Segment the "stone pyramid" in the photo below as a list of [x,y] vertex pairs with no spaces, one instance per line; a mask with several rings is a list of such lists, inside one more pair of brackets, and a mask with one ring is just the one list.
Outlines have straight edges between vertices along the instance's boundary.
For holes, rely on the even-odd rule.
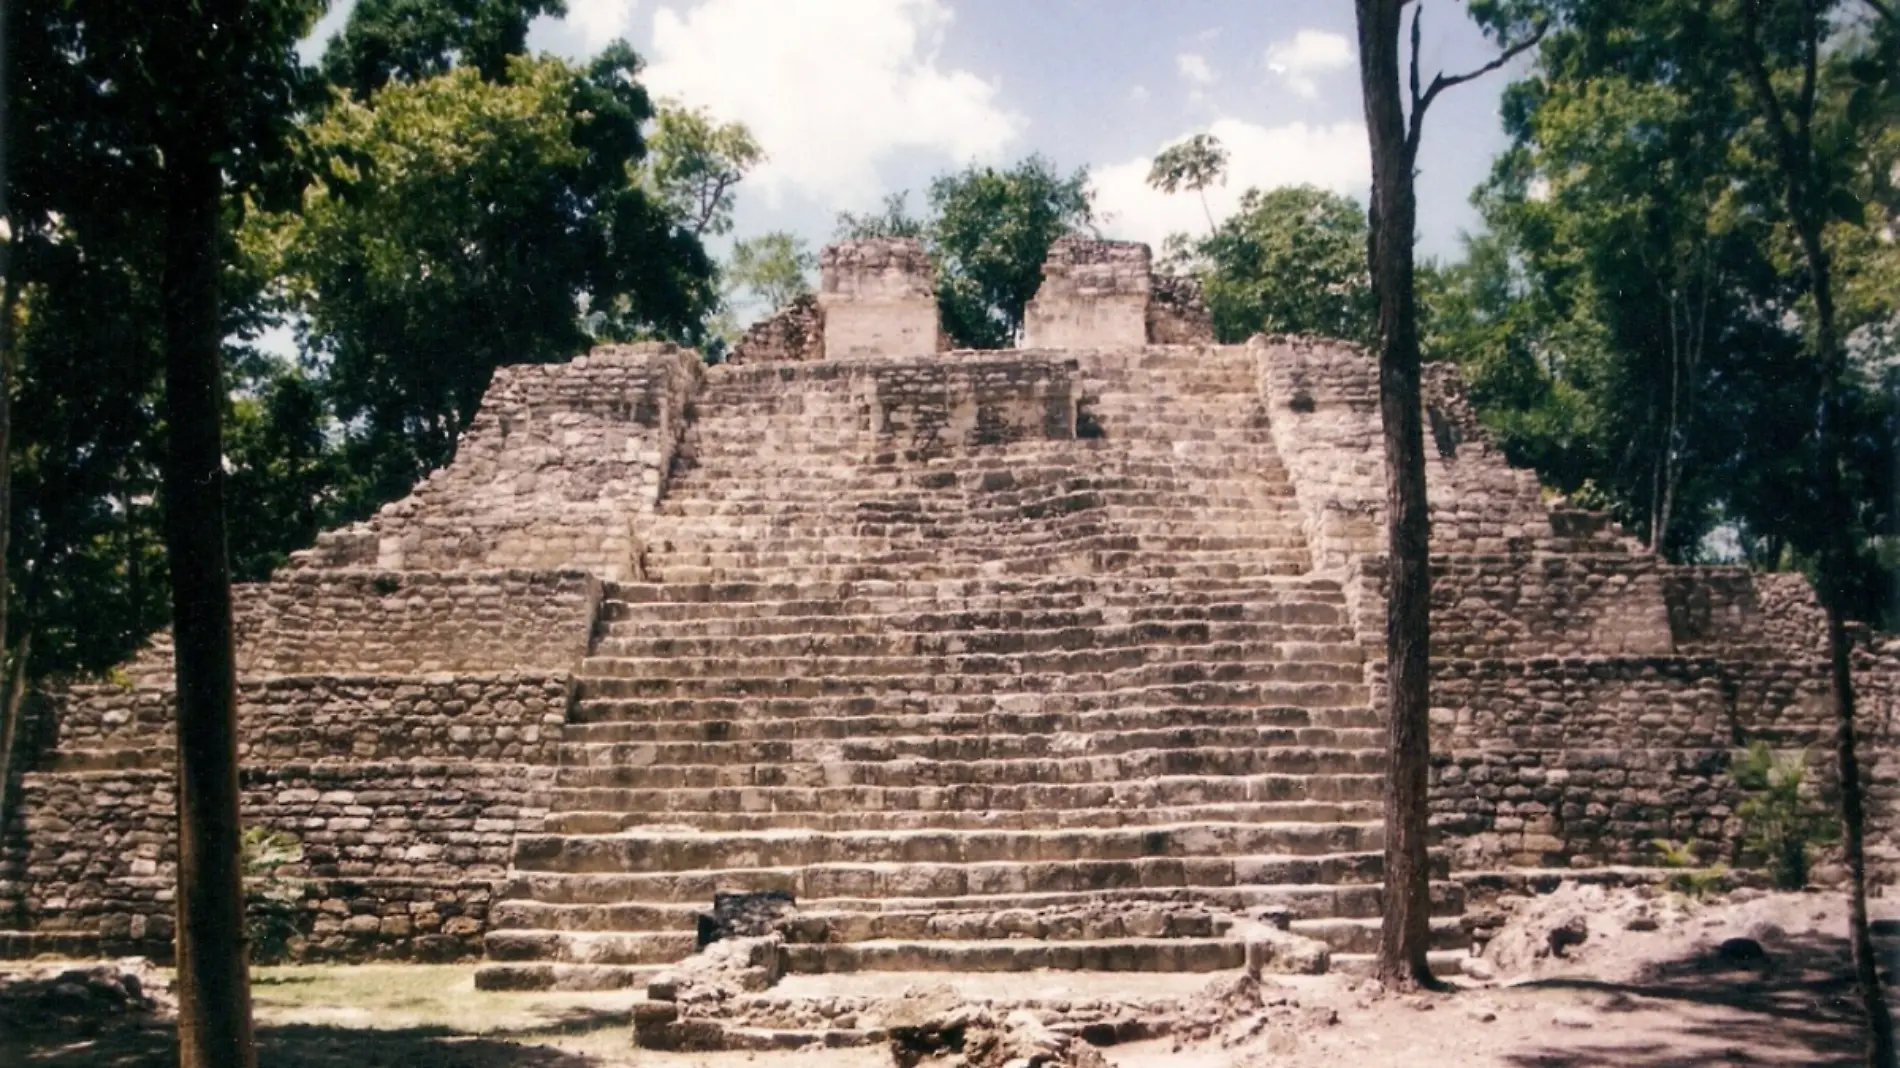
[[[943,352],[929,263],[914,241],[863,241],[826,250],[821,294],[756,327],[722,366],[666,344],[604,347],[564,364],[500,369],[453,462],[366,522],[327,534],[267,583],[238,590],[246,822],[297,835],[298,951],[308,959],[485,959],[480,982],[498,988],[630,986],[697,948],[696,919],[720,891],[789,891],[800,915],[782,964],[793,971],[1074,969],[1212,971],[1242,964],[1245,924],[1265,921],[1324,943],[1344,963],[1373,949],[1379,923],[1383,485],[1374,363],[1355,346],[1307,337],[1218,345],[1192,293],[1152,275],[1146,246],[1066,239],[1053,250],[1019,350]],[[1426,388],[1436,579],[1433,651],[1437,941],[1450,968],[1474,932],[1465,901],[1499,886],[1656,865],[1653,838],[1698,842],[1715,858],[1739,848],[1730,752],[1750,738],[1823,754],[1830,730],[1817,610],[1801,579],[1663,564],[1594,513],[1547,501],[1532,472],[1510,468],[1474,418],[1453,368],[1430,367]],[[169,952],[173,869],[169,658],[161,639],[123,672],[128,684],[72,687],[40,711],[41,744],[0,859],[0,952]],[[1877,859],[1891,872],[1895,767],[1888,757],[1900,659],[1870,642],[1860,663],[1872,736]]]

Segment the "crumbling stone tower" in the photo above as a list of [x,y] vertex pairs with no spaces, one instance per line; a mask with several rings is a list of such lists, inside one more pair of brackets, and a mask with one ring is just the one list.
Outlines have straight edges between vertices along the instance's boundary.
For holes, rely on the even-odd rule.
[[[1373,362],[1351,345],[1300,337],[1217,346],[1190,288],[1153,277],[1144,246],[1066,239],[1054,248],[1019,351],[942,352],[928,261],[913,241],[858,242],[826,250],[821,294],[754,328],[726,366],[662,344],[599,349],[563,365],[503,368],[452,462],[364,524],[327,534],[268,583],[238,591],[247,820],[300,836],[307,957],[487,958],[480,981],[494,987],[629,985],[695,948],[694,918],[718,890],[789,890],[802,912],[781,964],[795,971],[1062,968],[1207,971],[1239,965],[1261,923],[1313,937],[1346,961],[1373,948],[1379,911],[1381,461]],[[1469,935],[1458,919],[1468,886],[1539,872],[1649,863],[1657,836],[1733,849],[1735,788],[1723,769],[1736,741],[1819,742],[1828,730],[1814,606],[1799,583],[1661,564],[1593,514],[1545,501],[1532,474],[1508,467],[1473,418],[1452,369],[1427,378],[1437,591],[1434,640],[1438,938],[1448,967]],[[161,642],[128,668],[131,687],[82,686],[59,696],[0,865],[0,951],[168,951],[172,870],[168,658]],[[1871,726],[1886,723],[1900,676],[1870,647],[1863,663]],[[1876,761],[1878,847],[1890,859],[1893,768]]]

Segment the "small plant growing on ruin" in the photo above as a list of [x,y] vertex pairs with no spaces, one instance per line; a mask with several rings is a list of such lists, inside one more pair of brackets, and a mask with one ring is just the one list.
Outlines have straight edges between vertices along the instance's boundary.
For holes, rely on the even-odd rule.
[[1726,865],[1719,863],[1703,867],[1693,842],[1678,843],[1667,839],[1656,839],[1651,841],[1661,854],[1661,866],[1674,870],[1665,882],[1667,888],[1693,900],[1702,900],[1718,890],[1724,885],[1728,872]]
[[1756,741],[1738,754],[1733,767],[1733,777],[1747,796],[1738,807],[1745,848],[1765,861],[1776,887],[1783,889],[1802,889],[1807,883],[1814,849],[1834,841],[1838,832],[1827,809],[1803,791],[1808,769],[1806,751],[1778,756],[1764,742]]
[[241,839],[242,863],[245,876],[246,928],[252,962],[256,964],[280,963],[290,957],[293,943],[302,933],[297,921],[303,888],[299,882],[280,876],[279,869],[302,860],[301,841],[292,834],[254,826],[245,829]]

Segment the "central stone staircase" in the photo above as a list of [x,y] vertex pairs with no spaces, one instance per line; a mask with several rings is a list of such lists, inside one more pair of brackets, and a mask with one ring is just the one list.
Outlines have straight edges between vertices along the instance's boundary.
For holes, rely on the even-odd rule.
[[[484,987],[629,986],[696,949],[695,918],[719,891],[786,890],[797,897],[803,933],[784,958],[792,971],[1067,969],[1209,971],[1242,966],[1245,950],[1221,917],[1273,911],[1347,958],[1374,948],[1380,909],[1379,736],[1360,643],[1338,582],[1313,576],[1293,491],[1272,445],[1244,349],[1152,346],[1127,352],[1004,353],[1009,362],[1059,364],[1080,390],[1077,434],[992,444],[891,438],[844,364],[814,374],[782,366],[714,368],[704,385],[643,562],[644,581],[612,586],[570,719],[544,834],[519,839],[511,879],[492,911]],[[1436,883],[1442,945],[1458,944],[1458,890]]]

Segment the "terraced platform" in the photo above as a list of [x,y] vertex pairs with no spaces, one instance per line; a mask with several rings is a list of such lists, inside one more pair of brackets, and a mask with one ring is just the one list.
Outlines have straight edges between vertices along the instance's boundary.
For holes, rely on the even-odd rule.
[[[644,560],[645,582],[611,586],[566,733],[544,834],[522,836],[487,945],[486,985],[632,983],[695,949],[694,918],[718,891],[790,891],[816,940],[787,951],[793,971],[1082,969],[1204,971],[1238,967],[1244,947],[1201,919],[1174,923],[1152,907],[1132,926],[1048,923],[1066,905],[1107,900],[1290,912],[1293,927],[1350,954],[1369,951],[1378,911],[1380,738],[1358,640],[1338,580],[1314,577],[1291,485],[1274,449],[1243,350],[1180,346],[1120,355],[1007,353],[1010,368],[1041,360],[1064,370],[1084,396],[1091,436],[919,444],[896,433],[839,434],[853,400],[844,374],[805,377],[775,368],[720,368],[710,372]],[[1447,882],[1441,911],[1455,918],[1459,895]],[[961,369],[980,376],[984,356],[965,354]]]
[[[244,820],[300,839],[302,858],[276,871],[295,888],[296,953],[306,960],[481,960],[485,987],[627,987],[694,953],[715,893],[777,890],[797,898],[776,964],[793,972],[1224,971],[1277,940],[1292,959],[1361,965],[1379,926],[1384,474],[1375,365],[1355,346],[1305,337],[1213,345],[1205,310],[1152,277],[1143,247],[1066,239],[1053,249],[1019,350],[943,352],[927,259],[914,243],[868,240],[826,250],[822,294],[753,331],[720,367],[666,343],[603,347],[564,363],[499,368],[452,462],[362,523],[324,534],[269,581],[236,589]],[[1424,377],[1434,567],[1432,765],[1435,924],[1444,967],[1486,930],[1484,899],[1499,886],[1653,867],[1660,837],[1727,859],[1746,851],[1728,759],[1739,740],[1823,754],[1832,735],[1818,608],[1801,577],[1667,565],[1595,513],[1548,499],[1532,473],[1509,466],[1465,401],[1455,368],[1430,365]],[[170,652],[162,634],[110,684],[73,686],[48,702],[10,826],[0,827],[0,952],[170,953],[175,813]],[[1860,649],[1875,870],[1900,860],[1900,763],[1888,760],[1900,707],[1900,644]]]

